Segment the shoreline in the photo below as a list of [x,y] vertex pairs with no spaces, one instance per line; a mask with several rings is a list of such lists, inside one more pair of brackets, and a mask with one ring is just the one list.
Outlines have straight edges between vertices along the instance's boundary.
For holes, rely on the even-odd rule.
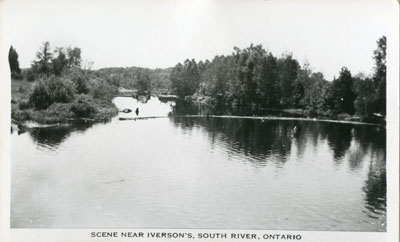
[[310,118],[288,117],[263,116],[251,116],[217,115],[208,115],[210,116],[204,115],[171,115],[169,116],[156,116],[134,117],[119,117],[120,122],[121,121],[131,121],[151,119],[162,118],[176,117],[183,118],[224,118],[241,119],[266,120],[292,120],[303,121],[322,122],[337,123],[350,124],[358,125],[381,126],[386,126],[382,124],[380,124],[363,122],[355,121],[337,120],[323,119]]

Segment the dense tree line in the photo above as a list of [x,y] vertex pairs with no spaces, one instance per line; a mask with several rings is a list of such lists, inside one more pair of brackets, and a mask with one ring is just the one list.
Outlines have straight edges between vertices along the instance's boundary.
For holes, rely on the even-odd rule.
[[138,92],[143,94],[153,92],[157,93],[163,90],[168,90],[172,87],[169,78],[171,68],[161,69],[160,68],[154,69],[145,68],[137,67],[128,67],[124,68],[120,67],[111,67],[109,68],[104,68],[94,71],[94,73],[97,77],[105,79],[111,84],[118,87],[122,87],[128,89],[136,89]]
[[[263,110],[288,109],[301,109],[309,117],[322,116],[334,118],[355,115],[367,119],[386,114],[386,37],[382,36],[377,42],[377,47],[373,54],[373,58],[375,62],[373,73],[369,75],[361,74],[354,75],[344,66],[340,71],[338,77],[331,81],[327,81],[321,72],[313,72],[307,63],[302,66],[290,53],[278,57],[267,51],[260,45],[251,45],[247,48],[242,49],[235,47],[233,52],[226,56],[216,56],[211,60],[197,62],[192,59],[179,63],[172,68],[160,69],[153,69],[136,67],[120,68],[108,68],[92,71],[82,67],[81,51],[78,47],[70,48],[59,47],[52,51],[49,42],[44,42],[36,54],[36,58],[30,68],[21,71],[18,61],[18,54],[12,46],[9,52],[9,61],[12,79],[24,79],[37,82],[30,98],[31,104],[39,108],[45,108],[55,102],[75,100],[74,95],[103,96],[110,100],[110,95],[99,89],[107,90],[115,95],[117,87],[121,87],[138,90],[138,94],[145,94],[161,92],[166,90],[183,98],[188,96],[207,97],[207,103],[214,107],[215,112],[237,107],[245,110],[249,114],[256,114]],[[62,95],[51,94],[52,90],[63,90]],[[48,94],[47,101],[43,101],[44,93]],[[59,85],[56,89],[53,85]]]
[[186,60],[183,64],[179,63],[170,72],[171,87],[174,93],[182,98],[193,95],[211,97],[211,104],[221,111],[225,108],[236,107],[246,108],[251,113],[255,113],[259,110],[270,109],[303,109],[308,116],[320,116],[337,117],[341,115],[357,115],[363,118],[370,118],[377,114],[386,115],[386,37],[384,36],[378,40],[378,47],[374,52],[375,68],[370,78],[360,74],[353,76],[346,66],[341,69],[337,78],[330,82],[325,79],[321,72],[312,72],[307,64],[301,67],[298,61],[290,54],[277,57],[267,51],[260,45],[248,47],[244,49],[234,48],[234,52],[230,55],[224,56],[217,56],[211,61],[204,61]]

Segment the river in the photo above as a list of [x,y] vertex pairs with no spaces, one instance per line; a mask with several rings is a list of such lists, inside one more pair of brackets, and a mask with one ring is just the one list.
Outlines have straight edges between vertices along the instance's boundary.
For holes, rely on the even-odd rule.
[[[386,231],[386,129],[382,127],[312,121],[286,120],[260,120],[207,117],[173,117],[120,121],[117,116],[109,122],[40,128],[12,134],[11,209],[11,227],[16,228],[195,228],[288,230],[369,231]],[[158,116],[168,116],[177,106],[172,102],[161,102],[153,98],[144,103],[128,97],[117,97],[114,101],[119,109],[129,108],[133,110],[139,108],[139,117]],[[128,114],[120,113],[119,117],[137,117],[134,112]]]

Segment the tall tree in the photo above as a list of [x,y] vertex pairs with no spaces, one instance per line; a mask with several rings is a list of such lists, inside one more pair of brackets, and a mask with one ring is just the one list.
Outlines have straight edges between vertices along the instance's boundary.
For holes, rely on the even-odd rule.
[[334,108],[335,113],[342,113],[342,112],[350,114],[354,114],[354,105],[355,95],[353,89],[353,79],[350,71],[345,67],[343,67],[340,72],[339,78],[334,80],[332,84],[332,89]]
[[150,86],[151,84],[149,74],[144,71],[142,71],[139,73],[138,80],[138,94],[141,95],[145,95],[149,94],[150,90]]
[[376,101],[375,92],[376,92],[375,87],[373,82],[370,78],[366,78],[362,75],[360,74],[354,78],[354,89],[356,94],[356,98],[354,102],[355,110],[356,114],[362,117],[371,117],[373,114]]
[[262,70],[262,76],[261,81],[259,85],[259,93],[261,100],[261,105],[265,107],[274,107],[279,105],[280,99],[280,86],[278,78],[277,59],[270,53],[266,56],[264,56],[261,62]]
[[170,79],[172,83],[172,87],[175,94],[182,98],[192,95],[198,90],[200,82],[200,77],[196,62],[193,58],[193,60],[186,60],[183,65],[179,63],[175,66],[171,72]]
[[375,85],[376,91],[377,107],[377,111],[383,114],[386,114],[386,38],[387,37],[383,36],[377,41],[377,48],[374,52],[374,56],[373,57],[375,61],[375,65],[374,69],[373,80]]
[[21,70],[19,66],[18,55],[15,49],[14,49],[12,45],[9,50],[9,54],[8,57],[11,74],[11,78],[14,79],[21,79]]
[[295,79],[296,81],[298,71],[300,67],[299,64],[296,59],[293,58],[292,55],[287,55],[283,58],[282,58],[278,61],[279,77],[281,86],[281,90],[282,96],[281,103],[284,107],[288,107],[292,106],[293,102],[292,98],[294,85]]
[[81,57],[81,49],[76,47],[72,48],[70,47],[68,48],[67,48],[68,66],[69,67],[75,67],[80,68],[82,60]]
[[53,59],[52,60],[52,65],[54,74],[59,76],[67,66],[68,64],[68,60],[66,56],[65,52],[63,48],[57,48],[55,52],[55,55],[58,55]]
[[32,69],[38,74],[46,74],[46,75],[50,74],[51,70],[51,64],[52,54],[50,48],[50,43],[47,41],[42,44],[42,45],[39,50],[36,54],[36,58],[38,58],[33,62],[32,67]]

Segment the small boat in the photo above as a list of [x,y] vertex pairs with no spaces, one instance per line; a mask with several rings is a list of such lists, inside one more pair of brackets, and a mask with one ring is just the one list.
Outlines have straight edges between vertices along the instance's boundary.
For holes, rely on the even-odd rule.
[[127,113],[129,113],[133,111],[130,109],[125,109],[120,112]]

